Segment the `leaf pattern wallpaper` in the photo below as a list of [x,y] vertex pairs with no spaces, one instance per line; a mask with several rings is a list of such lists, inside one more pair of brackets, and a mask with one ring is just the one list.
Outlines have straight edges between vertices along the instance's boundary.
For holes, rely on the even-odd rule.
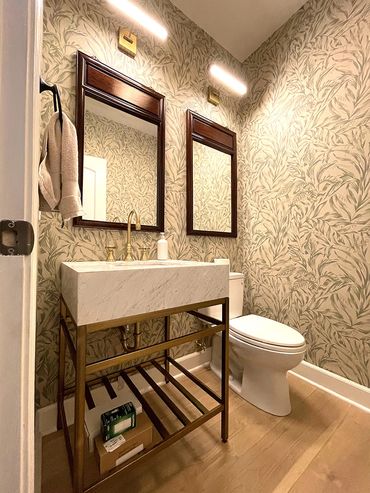
[[366,386],[370,386],[370,3],[366,0],[310,0],[244,63],[249,93],[243,108],[244,122],[242,143],[245,165],[241,196],[243,213],[242,241],[244,256],[243,270],[247,279],[246,310],[275,319],[297,328],[306,338],[308,345],[306,359],[314,364]]
[[[141,5],[165,24],[169,32],[169,39],[163,44],[144,31],[133,29],[138,35],[138,54],[134,60],[117,50],[118,27],[127,25],[125,18],[109,8],[108,4],[99,0],[44,0],[43,75],[44,80],[59,85],[64,110],[73,121],[75,117],[76,51],[80,50],[97,58],[117,70],[165,95],[166,131],[166,171],[165,230],[171,258],[209,261],[216,257],[230,257],[233,270],[242,270],[242,252],[238,239],[229,238],[186,236],[186,110],[190,109],[240,134],[239,98],[224,96],[222,105],[217,108],[207,102],[208,74],[209,63],[215,59],[241,74],[242,65],[167,0],[144,0]],[[105,260],[105,247],[113,242],[117,247],[116,253],[119,259],[124,253],[126,232],[73,227],[69,224],[62,228],[60,215],[56,213],[42,213],[39,231],[38,302],[37,313],[36,384],[36,401],[38,406],[44,406],[56,401],[60,283],[60,265],[62,261]],[[116,329],[96,333],[90,340],[88,357],[98,359],[122,349],[120,335]],[[159,235],[134,231],[132,240],[134,253],[143,245],[150,247],[150,258],[156,258],[156,243]],[[143,326],[143,344],[152,344],[163,337],[162,320],[156,320]],[[172,330],[175,335],[193,330],[197,323],[189,315],[173,316]],[[42,133],[52,113],[51,96],[42,94]],[[175,349],[174,356],[197,351],[195,343]],[[72,382],[73,372],[70,364],[68,370],[68,383]]]
[[[306,360],[366,386],[370,385],[370,7],[368,0],[309,0],[297,13],[242,64],[236,60],[167,0],[142,0],[142,6],[162,21],[170,31],[167,43],[161,43],[137,28],[138,54],[134,60],[117,51],[117,29],[126,22],[99,0],[44,0],[44,21],[43,78],[60,86],[64,109],[73,120],[75,111],[75,52],[79,49],[166,96],[166,194],[165,227],[171,258],[209,260],[215,257],[230,257],[232,270],[243,270],[246,279],[244,312],[263,315],[295,327],[305,336],[308,346]],[[238,136],[238,239],[186,235],[186,169],[185,114],[188,108],[236,132]],[[125,232],[63,227],[58,213],[43,213],[40,220],[36,402],[43,407],[56,399],[60,263],[67,260],[104,260],[106,245],[115,242],[119,256],[124,254]],[[222,91],[222,103],[217,108],[207,103],[208,69],[212,61],[222,63],[248,82],[248,96],[241,100]],[[121,348],[120,335],[113,328],[95,335],[89,346],[89,359],[111,354]],[[155,320],[144,326],[143,345],[162,339],[162,320]],[[133,246],[150,246],[150,257],[155,259],[157,234],[134,232]],[[173,319],[173,333],[178,334],[194,329],[196,323],[184,314]],[[42,95],[42,131],[51,115],[52,105],[47,95]],[[182,348],[175,356],[197,350],[191,345]]]
[[107,167],[106,200],[107,206],[107,221],[114,221],[117,216],[126,222],[129,212],[134,208],[139,214],[143,225],[155,225],[157,210],[156,206],[157,174],[157,137],[145,133],[133,128],[92,112],[86,110],[85,117],[84,145],[86,154],[107,159]]

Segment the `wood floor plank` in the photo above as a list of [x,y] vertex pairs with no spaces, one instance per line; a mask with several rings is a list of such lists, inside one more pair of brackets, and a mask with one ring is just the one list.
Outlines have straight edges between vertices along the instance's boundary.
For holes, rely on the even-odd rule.
[[345,411],[342,404],[332,403],[332,397],[317,390],[310,394],[305,402],[301,402],[290,416],[283,418],[266,433],[261,433],[261,438],[255,442],[249,438],[253,436],[254,426],[246,427],[245,431],[234,436],[223,456],[205,466],[204,471],[207,478],[206,486],[199,483],[193,490],[200,493],[214,491],[221,493],[240,492],[272,492],[289,473],[291,469],[307,449],[315,445],[334,419],[340,419]]
[[335,493],[339,492],[354,493],[370,493],[370,414],[352,407],[349,412],[336,431],[289,491],[293,493]]
[[59,431],[50,435],[43,437],[42,450],[42,484],[41,489],[42,493],[67,493],[72,492],[72,485],[69,472],[69,464],[64,439],[63,431]]

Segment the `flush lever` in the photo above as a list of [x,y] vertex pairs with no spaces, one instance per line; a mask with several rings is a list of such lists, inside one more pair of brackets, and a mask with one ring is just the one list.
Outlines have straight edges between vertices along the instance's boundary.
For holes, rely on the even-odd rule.
[[30,255],[33,249],[34,243],[34,231],[31,223],[24,221],[2,220],[0,223],[0,254],[9,256],[18,255]]

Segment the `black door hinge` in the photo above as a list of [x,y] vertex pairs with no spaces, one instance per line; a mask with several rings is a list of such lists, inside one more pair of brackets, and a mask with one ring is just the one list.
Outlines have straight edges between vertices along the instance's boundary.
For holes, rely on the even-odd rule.
[[34,231],[31,223],[24,221],[2,220],[0,223],[0,254],[9,256],[18,255],[30,255],[33,249],[34,243]]

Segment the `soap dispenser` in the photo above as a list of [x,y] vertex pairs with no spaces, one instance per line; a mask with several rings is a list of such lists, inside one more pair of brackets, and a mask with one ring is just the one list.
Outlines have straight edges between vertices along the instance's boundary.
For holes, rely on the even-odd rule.
[[160,238],[157,243],[157,259],[160,260],[167,260],[168,258],[168,243],[166,239],[165,238],[165,234],[166,233],[162,232],[160,234]]

